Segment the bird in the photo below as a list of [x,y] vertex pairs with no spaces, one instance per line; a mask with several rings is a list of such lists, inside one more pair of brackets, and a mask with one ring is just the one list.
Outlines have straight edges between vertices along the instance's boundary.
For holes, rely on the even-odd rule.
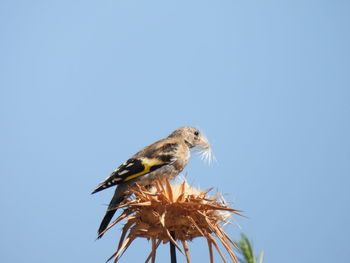
[[108,206],[108,208],[98,230],[98,238],[102,237],[110,222],[116,212],[118,206],[128,199],[131,195],[130,188],[137,183],[142,186],[150,187],[156,179],[163,181],[166,179],[171,180],[176,176],[183,171],[189,160],[190,156],[190,149],[194,148],[200,153],[202,158],[211,161],[212,156],[211,151],[211,147],[207,139],[199,129],[187,126],[183,126],[173,131],[170,135],[147,146],[142,149],[117,168],[103,181],[93,190],[92,194],[99,192],[113,186],[117,185],[113,196]]

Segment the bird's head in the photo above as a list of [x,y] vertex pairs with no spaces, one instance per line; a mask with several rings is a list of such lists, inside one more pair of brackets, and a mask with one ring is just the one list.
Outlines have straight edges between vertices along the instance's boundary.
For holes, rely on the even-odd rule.
[[171,137],[179,137],[184,140],[185,144],[190,148],[195,148],[200,154],[202,158],[211,163],[213,155],[212,157],[211,145],[207,139],[200,130],[192,127],[186,126],[177,129],[168,136]]

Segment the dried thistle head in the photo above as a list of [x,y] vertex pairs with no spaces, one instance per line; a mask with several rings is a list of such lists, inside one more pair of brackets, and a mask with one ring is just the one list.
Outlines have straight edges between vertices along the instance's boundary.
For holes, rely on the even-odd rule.
[[[124,219],[126,222],[123,228],[117,251],[109,259],[114,258],[116,263],[121,256],[130,245],[135,238],[146,238],[152,240],[152,247],[151,252],[146,261],[147,262],[151,259],[155,262],[156,249],[162,241],[164,243],[171,242],[186,256],[187,262],[190,262],[189,250],[187,242],[197,237],[203,237],[207,239],[208,246],[209,250],[210,262],[213,262],[213,246],[216,248],[224,262],[227,262],[215,238],[219,239],[225,248],[232,260],[237,263],[237,259],[234,253],[233,249],[236,245],[223,230],[222,225],[228,222],[231,213],[240,215],[239,211],[228,207],[224,201],[217,195],[213,197],[208,197],[208,191],[203,191],[193,188],[184,182],[180,184],[171,184],[167,180],[164,186],[162,182],[157,181],[152,189],[147,189],[138,185],[130,191],[134,192],[135,198],[118,207],[123,207],[124,211],[107,229],[109,229],[119,222]],[[184,249],[184,253],[182,250],[176,241],[180,241]]]

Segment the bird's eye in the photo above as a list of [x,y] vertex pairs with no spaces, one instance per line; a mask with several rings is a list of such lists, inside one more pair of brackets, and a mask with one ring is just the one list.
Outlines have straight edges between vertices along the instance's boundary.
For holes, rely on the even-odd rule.
[[199,134],[198,130],[197,132],[196,130],[194,133],[195,136],[198,136]]

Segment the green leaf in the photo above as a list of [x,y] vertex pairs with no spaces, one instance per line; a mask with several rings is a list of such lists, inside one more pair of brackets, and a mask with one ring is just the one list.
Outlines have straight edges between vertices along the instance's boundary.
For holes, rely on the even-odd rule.
[[241,240],[237,242],[238,246],[243,257],[238,260],[242,263],[263,263],[264,256],[264,252],[263,251],[261,252],[258,261],[254,256],[254,254],[252,246],[249,240],[245,234],[243,232],[241,235]]

